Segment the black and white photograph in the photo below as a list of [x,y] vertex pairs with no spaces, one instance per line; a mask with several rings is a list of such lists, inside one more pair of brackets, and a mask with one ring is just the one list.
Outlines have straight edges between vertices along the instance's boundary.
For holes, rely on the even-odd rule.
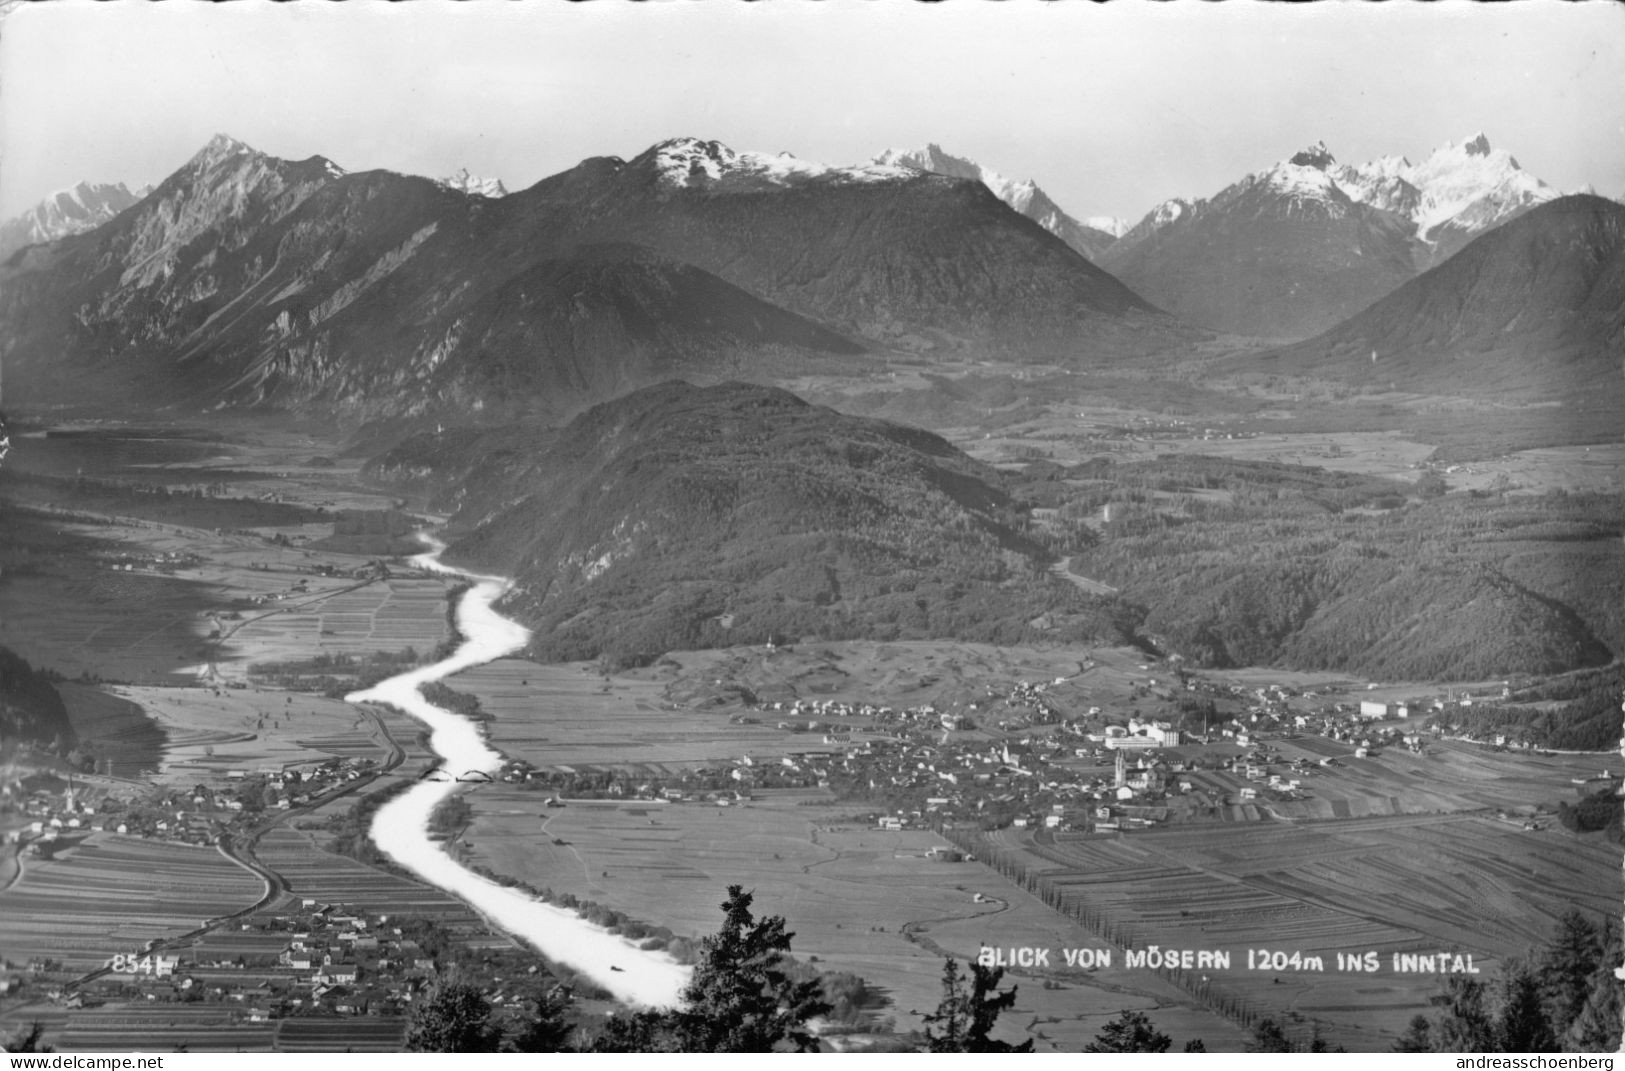
[[1230,1053],[1618,1053],[1625,1014],[1625,4],[1598,2],[855,0],[46,1],[0,3],[0,1049],[10,1053],[141,1054],[134,1070],[238,1053]]

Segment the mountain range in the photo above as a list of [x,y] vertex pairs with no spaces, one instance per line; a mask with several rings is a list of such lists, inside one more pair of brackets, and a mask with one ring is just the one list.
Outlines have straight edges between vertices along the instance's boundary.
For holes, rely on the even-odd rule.
[[492,424],[534,415],[551,421],[662,378],[782,380],[810,372],[861,373],[888,355],[918,360],[994,358],[1088,367],[1183,348],[1205,336],[1156,306],[1210,329],[1317,344],[1272,352],[1269,362],[1365,381],[1349,352],[1407,354],[1415,374],[1390,361],[1379,380],[1442,389],[1435,361],[1542,346],[1510,380],[1534,385],[1548,356],[1600,352],[1615,344],[1603,302],[1571,286],[1517,284],[1521,272],[1554,281],[1579,278],[1611,253],[1554,237],[1522,261],[1493,243],[1462,264],[1498,263],[1496,283],[1463,281],[1466,267],[1407,288],[1423,271],[1443,269],[1527,213],[1540,220],[1520,235],[1564,230],[1567,213],[1539,214],[1557,194],[1479,134],[1414,163],[1395,156],[1349,167],[1319,143],[1202,201],[1166,201],[1132,227],[1094,228],[1065,214],[1032,182],[1015,182],[933,145],[841,168],[684,137],[662,142],[633,158],[595,157],[517,193],[463,171],[438,181],[381,171],[350,173],[322,157],[286,162],[221,135],[146,196],[85,184],[28,217],[75,231],[16,251],[0,269],[0,350],[13,400],[48,403],[131,397],[178,406],[260,405],[361,418],[470,416]]
[[1387,157],[1357,166],[1339,164],[1323,143],[1317,143],[1263,171],[1251,174],[1205,200],[1163,202],[1103,252],[1100,263],[1153,303],[1194,324],[1235,334],[1290,339],[1313,335],[1354,314],[1425,269],[1443,262],[1476,236],[1560,195],[1480,135],[1447,145],[1415,165],[1401,157]]
[[978,181],[1015,210],[1038,223],[1090,260],[1098,263],[1101,256],[1119,237],[1125,227],[1120,220],[1106,218],[1097,218],[1081,222],[1066,213],[1040,188],[1031,180],[1017,182],[971,160],[951,155],[932,142],[923,148],[912,150],[889,150],[876,157],[874,162],[879,165],[906,166],[929,172]]
[[675,375],[749,376],[882,350],[1094,362],[1175,344],[1197,337],[975,182],[899,166],[825,167],[788,156],[738,153],[713,141],[673,138],[630,160],[600,157],[501,198],[382,170],[350,174],[323,157],[285,162],[221,135],[141,201],[100,228],[19,252],[0,271],[0,347],[14,399],[44,402],[129,394],[181,405],[259,404],[372,417],[434,412],[570,412],[652,379]]
[[1598,398],[1625,395],[1625,205],[1593,195],[1573,195],[1545,203],[1471,242],[1458,254],[1393,291],[1353,317],[1315,338],[1239,362],[1256,370],[1331,378],[1359,385],[1446,394],[1481,395],[1505,399]]
[[147,186],[132,192],[122,183],[94,183],[82,181],[74,186],[54,193],[23,214],[0,224],[0,260],[4,260],[24,246],[48,242],[97,228],[137,202],[151,190]]

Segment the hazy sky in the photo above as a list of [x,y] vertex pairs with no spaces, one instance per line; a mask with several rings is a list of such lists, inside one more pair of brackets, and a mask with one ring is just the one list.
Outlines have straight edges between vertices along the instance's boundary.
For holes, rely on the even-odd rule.
[[899,0],[674,0],[654,3],[469,0],[232,3],[61,0],[10,6],[0,29],[0,219],[79,179],[155,182],[181,165],[215,132],[227,132],[268,153],[294,159],[320,153],[352,171],[378,167],[440,176],[463,166],[518,189],[592,155],[633,155],[662,138],[688,134],[829,163],[857,163],[885,149],[935,142],[1015,178],[1034,178],[1071,214],[1136,217],[1167,196],[1204,196],[1321,138],[1341,161],[1394,153],[1418,156],[1481,130],[1549,184],[1625,197],[1625,4],[1536,0],[1491,5],[1466,2],[1192,3],[952,0],[931,6]]

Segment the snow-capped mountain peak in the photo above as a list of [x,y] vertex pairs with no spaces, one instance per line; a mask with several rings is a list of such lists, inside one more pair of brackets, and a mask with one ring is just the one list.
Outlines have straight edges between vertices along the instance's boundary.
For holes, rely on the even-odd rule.
[[1153,227],[1160,227],[1176,221],[1186,215],[1192,208],[1191,203],[1179,198],[1175,198],[1163,202],[1156,206],[1147,217]]
[[[983,181],[993,190],[995,184],[1008,185],[1009,181],[991,170],[971,160],[948,153],[937,143],[928,143],[922,148],[906,150],[889,149],[874,158],[874,164],[886,166],[901,166],[948,176]],[[995,182],[986,182],[990,176]]]
[[725,171],[733,169],[738,161],[738,154],[720,142],[684,137],[664,141],[654,147],[654,162],[663,180],[673,185],[686,186],[696,179],[719,180]]
[[1336,161],[1323,142],[1318,142],[1278,164],[1260,176],[1254,176],[1255,183],[1242,183],[1241,191],[1254,184],[1260,185],[1276,197],[1284,198],[1290,212],[1308,203],[1323,205],[1334,215],[1340,215],[1350,199],[1339,187],[1333,175]]
[[1521,172],[1522,168],[1514,157],[1505,150],[1492,147],[1484,135],[1480,134],[1459,144],[1450,143],[1436,150],[1413,169],[1419,175],[1436,179],[1451,177],[1470,177],[1479,181],[1503,178],[1513,172]]
[[1111,247],[1111,255],[1115,257],[1132,248],[1141,244],[1163,229],[1181,220],[1191,220],[1204,202],[1193,203],[1179,198],[1174,198],[1162,202],[1155,206],[1144,216],[1120,235],[1115,245]]
[[1318,141],[1313,145],[1300,151],[1289,158],[1288,163],[1295,166],[1323,170],[1327,170],[1335,164],[1334,158],[1323,141]]
[[1132,221],[1124,218],[1111,216],[1089,216],[1082,221],[1085,225],[1116,238],[1122,237],[1133,225]]
[[928,143],[924,148],[911,150],[888,150],[875,158],[874,163],[883,166],[900,166],[952,177],[980,181],[997,196],[1019,212],[1030,215],[1029,209],[1037,198],[1048,199],[1032,180],[1016,181],[972,160],[950,154],[935,143]]
[[1114,240],[1127,231],[1129,224],[1111,217],[1101,217],[1081,222],[1068,215],[1032,179],[1016,181],[972,160],[950,154],[935,143],[927,143],[923,148],[907,150],[890,149],[873,158],[876,165],[902,167],[980,182],[1013,209],[1038,223],[1089,259],[1096,260]]
[[1485,135],[1479,133],[1459,144],[1451,143],[1435,151],[1404,175],[1421,193],[1414,217],[1420,238],[1435,242],[1437,231],[1447,226],[1457,230],[1481,231],[1517,213],[1559,196],[1558,192],[1525,171],[1507,151],[1493,148]]
[[0,225],[0,256],[6,256],[22,246],[47,242],[93,229],[103,224],[141,199],[150,189],[144,188],[134,194],[122,183],[100,184],[82,181],[72,187],[54,192],[29,211]]
[[1357,166],[1338,164],[1323,142],[1305,148],[1255,179],[1296,204],[1314,199],[1328,204],[1336,215],[1350,201],[1395,214],[1411,222],[1418,238],[1443,252],[1456,247],[1454,243],[1439,244],[1446,237],[1478,233],[1535,205],[1556,197],[1559,193],[1524,171],[1508,152],[1494,148],[1482,131],[1462,141],[1447,143],[1415,165],[1405,156],[1387,155]]
[[[969,165],[970,162],[947,153],[936,143],[930,142],[919,149],[888,149],[876,156],[873,161],[878,164],[915,167],[922,170],[935,170],[939,173],[947,173],[937,168]],[[934,167],[926,165],[938,165]]]
[[678,188],[724,185],[733,188],[752,188],[766,186],[791,186],[811,182],[835,184],[868,183],[904,180],[915,176],[914,169],[876,164],[853,167],[834,167],[802,160],[787,152],[772,154],[734,150],[717,141],[683,137],[660,142],[638,159],[648,161],[662,185]]
[[1268,182],[1275,190],[1288,196],[1328,198],[1340,192],[1334,178],[1321,167],[1288,162],[1278,166],[1267,173]]
[[495,199],[506,196],[508,192],[500,179],[482,177],[473,175],[465,168],[460,168],[451,175],[436,181],[443,187],[469,195]]

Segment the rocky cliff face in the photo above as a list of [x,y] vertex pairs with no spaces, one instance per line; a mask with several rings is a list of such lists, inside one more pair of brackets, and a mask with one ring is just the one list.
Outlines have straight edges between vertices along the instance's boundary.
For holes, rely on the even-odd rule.
[[138,207],[102,229],[27,251],[5,270],[0,339],[11,397],[20,401],[73,401],[112,394],[178,406],[266,405],[371,418],[437,412],[495,417],[535,408],[563,414],[658,375],[743,369],[792,354],[810,358],[861,353],[859,344],[764,302],[698,269],[633,246],[556,240],[550,233],[509,234],[496,200],[385,171],[351,175],[324,159],[283,162],[224,137],[217,138]]

